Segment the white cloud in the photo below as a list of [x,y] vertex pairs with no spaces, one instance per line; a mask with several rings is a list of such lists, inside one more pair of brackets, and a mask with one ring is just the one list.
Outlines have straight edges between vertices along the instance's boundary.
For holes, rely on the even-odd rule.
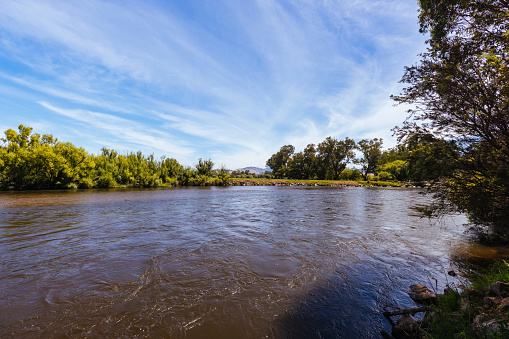
[[[26,101],[44,102],[44,107],[71,121],[103,131],[101,137],[90,128],[81,129],[95,144],[103,142],[128,148],[139,146],[156,153],[171,148],[180,161],[192,161],[193,157],[219,157],[215,161],[233,167],[252,165],[263,166],[267,158],[285,144],[294,143],[297,149],[311,143],[321,142],[326,136],[359,138],[377,133],[387,135],[386,125],[399,122],[404,112],[393,108],[388,96],[399,89],[395,83],[400,79],[404,66],[416,60],[416,54],[423,49],[423,39],[417,34],[417,4],[389,0],[335,1],[329,0],[245,1],[183,2],[157,3],[88,1],[84,2],[4,0],[0,14],[0,57],[16,64],[16,68],[0,67],[0,87],[14,88],[12,92],[24,92]],[[8,96],[10,91],[6,89],[0,96]]]
[[179,155],[186,155],[193,152],[191,149],[168,141],[169,136],[162,132],[155,129],[151,129],[147,130],[146,127],[136,122],[120,118],[107,114],[78,109],[65,109],[57,107],[45,102],[39,102],[40,105],[54,112],[66,117],[80,122],[85,124],[85,126],[90,126],[106,132],[110,135],[114,136],[130,144],[138,144],[165,152],[170,152]]

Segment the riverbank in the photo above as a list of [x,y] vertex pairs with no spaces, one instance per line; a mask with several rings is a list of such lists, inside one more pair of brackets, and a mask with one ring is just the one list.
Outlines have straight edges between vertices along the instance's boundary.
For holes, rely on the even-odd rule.
[[335,187],[417,187],[411,183],[387,181],[346,181],[324,180],[307,180],[285,179],[261,179],[255,178],[251,179],[237,178],[233,178],[226,184],[232,186],[312,186]]
[[[297,186],[322,187],[397,187],[424,187],[421,184],[408,182],[384,181],[350,181],[328,180],[308,180],[286,179],[247,178],[230,178],[226,180],[220,179],[216,177],[202,178],[194,180],[190,180],[184,183],[177,180],[178,179],[170,180],[165,183],[156,183],[153,185],[121,185],[117,184],[105,185],[100,185],[78,186],[74,184],[65,186],[57,186],[53,189],[79,189],[102,188],[139,188],[162,187],[202,186],[286,186],[290,187]],[[23,191],[24,189],[9,187],[10,188],[0,189],[0,191]],[[52,188],[40,188],[40,190],[47,190]],[[28,190],[34,190],[34,188],[28,188]]]
[[[427,306],[410,309],[392,311],[383,313],[388,317],[399,314],[403,314],[393,326],[392,335],[396,338],[509,338],[509,264],[504,260],[498,260],[476,271],[472,271],[467,274],[465,282],[459,286],[449,286],[445,289],[443,294],[436,294],[430,291],[426,287],[419,285],[414,285],[409,288],[414,292],[409,293],[412,299]],[[423,320],[417,321],[410,316],[418,312],[426,312]],[[419,297],[414,291],[415,286],[422,287],[424,291]],[[450,270],[449,275],[456,276],[456,272]],[[387,338],[391,337],[384,333]]]

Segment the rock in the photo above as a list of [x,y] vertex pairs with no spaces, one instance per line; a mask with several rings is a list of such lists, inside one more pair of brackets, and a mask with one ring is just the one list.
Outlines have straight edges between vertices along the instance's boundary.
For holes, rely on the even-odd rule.
[[483,302],[483,304],[484,306],[489,308],[494,307],[500,304],[502,300],[500,297],[484,297]]
[[394,339],[394,337],[390,334],[385,331],[381,331],[382,338],[385,339]]
[[499,325],[497,320],[495,319],[491,319],[489,315],[485,314],[480,314],[475,317],[474,322],[474,328],[480,333],[484,336],[488,335],[488,334],[492,333],[492,334],[500,332],[500,325]]
[[501,303],[500,301],[500,306],[501,310],[506,312],[509,311],[509,297],[505,297],[507,298],[502,299]]
[[509,287],[509,285],[505,283],[498,281],[489,286],[489,289],[492,295],[500,297],[508,297]]
[[426,286],[422,285],[411,285],[410,287],[411,293],[410,291],[409,296],[416,302],[417,302],[425,304],[432,304],[430,303],[436,304],[438,299],[436,294],[430,291]]
[[454,293],[455,292],[451,287],[447,286],[444,290],[444,295],[451,293]]
[[392,334],[395,338],[400,339],[408,339],[415,338],[419,336],[421,331],[420,328],[419,323],[413,319],[410,315],[406,314],[399,319],[392,329]]

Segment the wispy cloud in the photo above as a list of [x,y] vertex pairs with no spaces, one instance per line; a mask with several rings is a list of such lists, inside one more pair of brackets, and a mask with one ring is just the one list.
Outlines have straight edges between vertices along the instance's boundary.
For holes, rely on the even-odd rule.
[[[179,161],[193,163],[198,157],[209,158],[232,167],[252,165],[263,166],[267,158],[285,144],[292,143],[299,149],[310,143],[318,143],[327,136],[361,138],[377,135],[390,139],[390,124],[401,121],[405,114],[402,108],[393,108],[388,95],[401,90],[397,83],[405,65],[412,63],[425,44],[417,31],[417,6],[413,2],[390,0],[335,1],[329,0],[234,1],[172,2],[108,2],[92,0],[86,2],[5,0],[0,11],[0,104],[7,101],[6,110],[13,110],[23,106],[38,113],[0,111],[4,125],[17,124],[16,119],[51,125],[75,143],[95,151],[99,143],[167,155],[169,149]],[[26,93],[18,97],[19,105],[12,105],[12,94]]]

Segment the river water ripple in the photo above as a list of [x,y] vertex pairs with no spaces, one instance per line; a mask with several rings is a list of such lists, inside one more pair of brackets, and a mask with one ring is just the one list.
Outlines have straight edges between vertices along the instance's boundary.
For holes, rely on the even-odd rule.
[[381,314],[384,310],[415,305],[406,294],[409,285],[419,283],[440,288],[456,281],[445,273],[454,265],[450,259],[467,252],[470,245],[462,227],[464,216],[451,216],[439,221],[420,218],[412,207],[429,202],[417,189],[281,187],[214,187],[208,188],[125,190],[91,190],[76,192],[0,192],[0,337],[36,337],[265,338],[378,338],[381,330],[390,331],[390,324]]

